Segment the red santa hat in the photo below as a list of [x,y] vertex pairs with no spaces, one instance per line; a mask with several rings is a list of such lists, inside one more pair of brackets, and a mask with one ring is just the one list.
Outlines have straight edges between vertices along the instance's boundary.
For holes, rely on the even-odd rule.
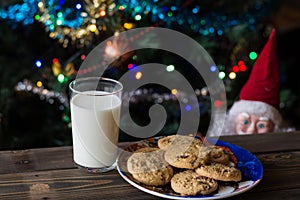
[[261,116],[262,115],[272,120],[275,125],[279,125],[281,122],[281,116],[278,110],[280,101],[280,96],[279,69],[277,53],[277,49],[276,32],[274,28],[271,33],[267,42],[261,52],[252,69],[251,74],[248,80],[242,89],[240,93],[240,100],[234,103],[232,107],[229,112],[229,115],[232,115],[244,112]]

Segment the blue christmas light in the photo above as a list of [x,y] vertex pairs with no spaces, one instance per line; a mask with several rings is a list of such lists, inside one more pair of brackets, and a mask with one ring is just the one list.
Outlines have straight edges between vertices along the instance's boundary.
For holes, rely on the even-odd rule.
[[181,19],[179,19],[178,22],[179,25],[183,25],[184,21]]
[[176,11],[177,9],[177,7],[175,6],[171,6],[170,10],[171,8],[171,11]]
[[145,9],[146,12],[150,12],[152,8],[150,5],[147,5]]
[[36,67],[39,68],[42,66],[42,62],[40,60],[36,60],[35,63]]
[[[244,15],[235,14],[224,14],[225,12],[218,13],[213,11],[209,13],[201,13],[202,9],[199,5],[192,7],[188,6],[184,6],[179,2],[175,1],[170,5],[166,5],[165,1],[153,0],[145,0],[141,1],[133,0],[114,0],[115,9],[111,10],[111,14],[118,10],[125,12],[137,21],[144,19],[148,19],[144,15],[150,15],[153,24],[160,22],[161,26],[168,28],[179,25],[186,29],[189,28],[194,32],[206,36],[221,36],[224,34],[224,30],[235,26],[239,24],[247,24],[249,30],[254,30],[258,22],[258,18],[265,14],[268,10],[269,1],[254,3]],[[84,22],[91,20],[100,20],[95,16],[94,18],[85,11],[85,6],[78,0],[76,4],[68,8],[68,6],[64,0],[23,0],[23,2],[18,4],[13,4],[4,9],[0,8],[0,19],[4,19],[14,27],[15,27],[19,24],[24,25],[32,24],[35,20],[43,22],[47,31],[54,32],[55,30],[55,39],[60,37],[57,31],[57,27],[69,28],[74,30],[87,28],[88,24]],[[44,8],[41,10],[47,10],[46,14],[39,10],[39,8]],[[85,18],[89,18],[89,20],[85,20]]]
[[153,7],[152,12],[152,14],[156,15],[158,12],[157,8],[155,7]]
[[162,20],[165,18],[163,13],[161,13],[157,16]]
[[34,17],[37,12],[38,8],[37,7],[38,0],[23,0],[23,3],[11,5],[6,9],[0,9],[0,19],[5,19],[9,21],[13,27],[17,27],[15,23],[22,23],[20,24],[25,25],[32,24],[34,21]]
[[192,110],[192,106],[190,105],[186,105],[185,108],[186,111],[191,111]]
[[[153,0],[135,1],[137,0],[118,0],[117,2],[120,4],[124,4],[128,5],[131,9],[136,11],[135,8],[140,7],[142,8],[140,12],[132,12],[132,18],[139,14],[143,18],[145,14],[151,14],[151,18],[154,23],[157,23],[157,21],[162,22],[165,27],[173,27],[172,25],[186,26],[196,33],[206,36],[221,36],[224,34],[224,30],[239,24],[246,24],[249,26],[249,30],[253,30],[256,25],[255,23],[257,18],[261,17],[266,10],[266,4],[270,3],[269,1],[263,2],[259,2],[258,4],[254,4],[248,8],[249,11],[243,15],[224,14],[224,12],[217,13],[215,12],[206,13],[203,16],[199,5],[189,8],[189,6],[184,6],[176,1],[171,5],[167,7],[163,1]],[[168,12],[173,11],[177,11],[180,10],[181,12],[169,14]],[[143,11],[147,9],[148,13]],[[245,23],[245,22],[249,21],[249,24]]]
[[196,14],[199,12],[200,7],[198,6],[194,8],[193,7],[192,11],[195,15]]
[[80,10],[82,7],[83,6],[79,3],[77,3],[75,7],[76,7],[77,10]]
[[222,30],[218,30],[217,33],[220,37],[223,33],[223,31]]
[[211,73],[212,72],[216,72],[217,68],[216,66],[212,65],[210,68]]
[[168,11],[168,7],[164,6],[163,5],[162,10],[163,12],[167,12]]

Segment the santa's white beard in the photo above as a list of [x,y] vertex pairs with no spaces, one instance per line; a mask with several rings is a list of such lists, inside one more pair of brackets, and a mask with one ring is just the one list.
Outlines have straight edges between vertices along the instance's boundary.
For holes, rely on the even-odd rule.
[[241,130],[238,130],[236,131],[238,135],[245,135],[250,134],[252,133],[248,133]]

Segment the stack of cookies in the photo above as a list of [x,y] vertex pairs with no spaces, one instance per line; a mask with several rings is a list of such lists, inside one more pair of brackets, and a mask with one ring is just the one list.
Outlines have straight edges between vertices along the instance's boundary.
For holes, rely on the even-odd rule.
[[134,179],[148,186],[163,186],[169,184],[174,192],[180,195],[186,196],[201,195],[206,195],[218,190],[219,181],[226,182],[237,182],[242,179],[240,170],[236,168],[233,162],[231,162],[229,154],[222,147],[207,145],[199,139],[193,137],[181,135],[172,135],[158,139],[158,147],[156,148],[145,147],[134,152],[127,160],[127,166],[128,172],[132,175]]

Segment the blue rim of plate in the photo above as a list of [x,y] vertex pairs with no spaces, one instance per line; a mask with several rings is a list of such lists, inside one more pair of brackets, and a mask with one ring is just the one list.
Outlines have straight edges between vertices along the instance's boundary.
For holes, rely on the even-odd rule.
[[169,199],[175,199],[184,200],[188,199],[195,200],[206,200],[219,199],[234,196],[245,192],[251,189],[257,185],[261,180],[263,176],[263,167],[261,163],[257,157],[250,152],[240,147],[224,141],[212,139],[212,138],[207,139],[209,142],[216,143],[217,146],[223,146],[229,148],[234,154],[237,159],[237,167],[241,170],[243,179],[239,183],[234,186],[229,185],[220,187],[217,193],[214,193],[210,195],[186,196],[181,196],[173,192],[167,192],[163,190],[164,186],[160,187],[148,187],[140,183],[133,178],[127,170],[126,162],[130,153],[138,148],[145,147],[157,147],[157,142],[160,137],[153,137],[134,143],[126,148],[129,151],[122,151],[119,155],[117,161],[117,170],[121,177],[130,184],[140,190],[152,195]]

